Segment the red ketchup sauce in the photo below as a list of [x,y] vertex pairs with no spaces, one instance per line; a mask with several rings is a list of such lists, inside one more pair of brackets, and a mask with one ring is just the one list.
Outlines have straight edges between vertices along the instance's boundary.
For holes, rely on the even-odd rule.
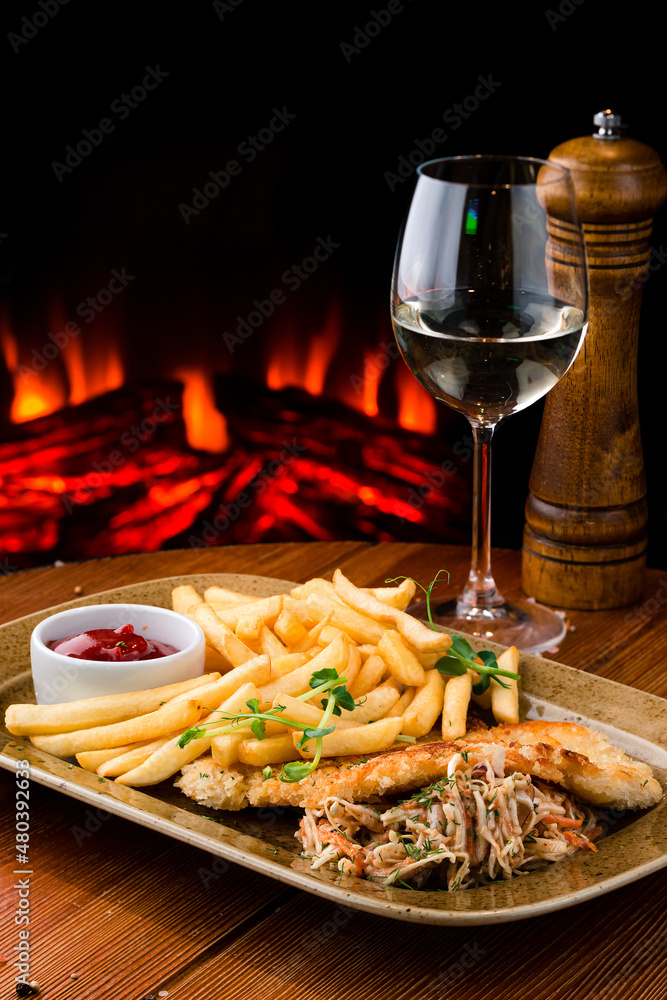
[[52,650],[69,657],[100,661],[130,661],[152,659],[170,655],[178,651],[175,647],[157,640],[150,639],[135,633],[131,624],[127,624],[115,629],[96,629],[46,643]]

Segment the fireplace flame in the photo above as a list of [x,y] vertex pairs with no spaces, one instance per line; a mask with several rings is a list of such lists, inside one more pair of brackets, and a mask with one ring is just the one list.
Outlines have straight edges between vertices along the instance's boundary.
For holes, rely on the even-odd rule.
[[[398,424],[405,429],[425,435],[432,435],[437,429],[437,408],[434,399],[421,387],[401,361],[397,361],[385,339],[384,324],[380,331],[378,346],[363,349],[363,363],[345,379],[340,373],[333,393],[339,401],[370,418],[380,415],[379,392],[383,379],[392,368],[398,403]],[[286,328],[273,338],[266,371],[266,383],[272,391],[281,391],[291,387],[303,390],[313,396],[323,396],[332,390],[332,382],[328,378],[342,341],[343,318],[337,301],[329,310],[324,326],[320,331],[311,333],[307,341],[301,341],[293,327]]]
[[53,299],[49,314],[50,329],[40,344],[23,357],[6,313],[0,319],[0,345],[7,369],[14,382],[14,396],[10,412],[12,422],[21,423],[56,412],[67,405],[76,405],[120,387],[124,381],[124,370],[115,336],[100,329],[101,319],[97,320],[94,343],[90,345],[84,343],[81,333],[67,334],[65,313],[58,299]]
[[105,393],[121,387],[124,381],[124,370],[118,347],[113,337],[101,336],[92,347],[89,358],[80,337],[71,339],[62,353],[63,362],[66,370],[70,389],[68,401],[69,405],[77,405]]
[[403,363],[399,362],[395,366],[395,381],[398,397],[398,424],[405,429],[428,435],[435,433],[437,426],[437,414],[436,403],[433,397],[421,386]]
[[213,384],[211,375],[200,370],[187,369],[176,372],[175,377],[184,383],[183,402],[183,417],[186,427],[187,440],[192,448],[213,453],[224,452],[229,446],[229,439],[225,417],[217,408],[215,402]]
[[322,328],[317,331],[311,331],[303,341],[297,335],[293,327],[283,331],[275,340],[276,347],[269,359],[266,372],[266,380],[269,388],[277,392],[289,387],[302,389],[314,396],[321,396],[324,392],[327,375],[340,344],[342,327],[340,306],[335,300],[329,308]]
[[7,317],[3,314],[0,320],[0,342],[7,369],[13,379],[14,387],[14,396],[10,411],[10,419],[15,423],[22,423],[50,413],[63,407],[66,402],[66,390],[59,372],[52,366],[44,365],[42,372],[30,365],[21,365],[18,343],[10,327]]

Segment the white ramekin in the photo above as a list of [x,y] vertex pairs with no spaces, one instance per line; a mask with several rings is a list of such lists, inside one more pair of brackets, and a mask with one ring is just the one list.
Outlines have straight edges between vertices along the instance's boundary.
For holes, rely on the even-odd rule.
[[[67,610],[48,617],[35,627],[31,637],[31,658],[34,687],[38,704],[51,704],[69,702],[80,699],[158,687],[203,675],[205,666],[205,637],[199,625],[185,616],[164,608],[133,604],[99,604]],[[130,623],[137,634],[175,646],[178,652],[161,658],[124,662],[97,661],[68,657],[49,648],[46,643],[94,629],[114,629]]]

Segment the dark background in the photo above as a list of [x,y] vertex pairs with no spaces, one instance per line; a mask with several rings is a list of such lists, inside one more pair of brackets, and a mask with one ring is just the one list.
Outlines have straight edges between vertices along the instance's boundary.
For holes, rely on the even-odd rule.
[[[38,310],[50,288],[57,287],[73,305],[102,284],[110,269],[124,266],[137,277],[123,308],[131,315],[124,329],[127,371],[164,373],[178,357],[198,355],[220,372],[230,368],[220,338],[254,297],[265,298],[285,269],[311,252],[318,236],[341,243],[327,266],[328,289],[339,288],[350,350],[365,324],[388,309],[389,283],[397,232],[411,192],[411,179],[390,190],[386,175],[438,126],[448,133],[433,155],[497,151],[545,157],[556,144],[591,131],[593,113],[607,106],[620,112],[629,126],[624,133],[654,146],[665,162],[663,111],[664,66],[653,5],[637,5],[616,24],[607,5],[593,1],[511,5],[395,3],[389,23],[357,53],[342,50],[377,13],[386,21],[386,3],[345,5],[184,2],[167,5],[69,1],[36,30],[22,21],[45,9],[36,2],[7,5],[3,13],[3,153],[0,219],[0,282],[20,313]],[[667,561],[665,507],[662,497],[662,385],[667,355],[663,330],[664,270],[656,269],[645,286],[640,345],[640,403],[651,512],[650,564],[663,567]],[[494,543],[520,547],[525,498],[541,412],[539,404],[502,425],[497,435],[494,490]],[[273,141],[214,202],[186,226],[178,206],[192,201],[192,191],[238,154],[238,145],[267,125],[277,107],[297,116]],[[113,119],[115,130],[60,183],[51,165],[105,117]],[[109,110],[114,100],[140,83],[149,65],[169,75],[123,122]],[[457,129],[442,123],[443,113],[473,93],[481,77],[500,85]],[[658,253],[665,240],[665,212],[657,220],[651,244]],[[447,426],[452,442],[466,433],[454,416]],[[317,311],[318,276],[303,303]],[[12,394],[4,373],[0,378],[5,413]],[[252,353],[238,354],[235,363],[252,370]],[[25,44],[8,37],[23,32],[35,33]],[[58,0],[43,0],[49,13]]]

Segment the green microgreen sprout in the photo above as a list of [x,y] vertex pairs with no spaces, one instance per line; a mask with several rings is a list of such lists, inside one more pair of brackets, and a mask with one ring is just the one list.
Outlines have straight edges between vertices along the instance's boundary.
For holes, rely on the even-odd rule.
[[385,583],[397,583],[402,580],[410,580],[424,592],[426,599],[426,606],[427,614],[430,625],[433,630],[437,631],[436,627],[433,621],[430,604],[432,591],[439,580],[441,574],[445,573],[449,584],[450,575],[448,571],[440,569],[429,585],[425,587],[416,580],[410,577],[402,576],[386,580]]
[[[498,678],[501,676],[516,680],[521,679],[519,674],[498,668],[496,656],[493,652],[486,650],[475,652],[467,641],[461,636],[452,635],[452,644],[447,654],[436,662],[436,669],[442,674],[452,676],[462,676],[470,669],[477,671],[480,675],[480,681],[474,685],[472,689],[474,694],[479,695],[483,694],[488,688],[492,677],[504,688],[510,687]],[[476,662],[479,658],[483,663]]]
[[232,733],[249,728],[258,740],[266,739],[266,721],[275,721],[277,717],[288,726],[302,731],[303,735],[296,748],[302,748],[313,739],[317,740],[315,754],[311,761],[295,761],[284,764],[278,778],[286,783],[299,781],[311,774],[317,767],[321,757],[323,737],[333,732],[336,727],[327,725],[332,715],[341,715],[341,709],[352,710],[356,704],[345,687],[346,677],[338,675],[334,669],[324,669],[313,673],[310,679],[310,690],[298,696],[296,700],[307,701],[321,694],[328,693],[326,701],[322,699],[324,713],[317,728],[284,717],[285,706],[276,705],[264,712],[260,711],[259,699],[249,699],[246,703],[249,712],[229,713],[219,712],[221,718],[205,726],[196,725],[182,733],[177,745],[182,748],[195,739]]
[[[477,654],[462,636],[451,636],[452,644],[446,656],[438,660],[436,667],[441,674],[452,676],[463,676],[469,668],[480,673],[480,681],[472,687],[474,695],[482,695],[488,688],[492,677],[504,688],[510,687],[498,678],[502,676],[517,680],[521,679],[519,674],[499,669],[495,653],[484,649]],[[397,583],[401,580],[410,580],[423,591],[426,597],[426,607],[428,619],[432,629],[437,630],[431,613],[431,593],[444,572],[449,583],[449,573],[441,569],[426,588],[411,577],[403,576],[387,580],[386,583]],[[478,658],[482,663],[477,662]]]

